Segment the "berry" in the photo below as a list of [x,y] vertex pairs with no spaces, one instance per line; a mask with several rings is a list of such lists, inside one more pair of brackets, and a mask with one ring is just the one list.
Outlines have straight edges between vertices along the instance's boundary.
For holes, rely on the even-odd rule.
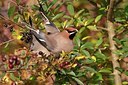
[[16,83],[14,82],[12,82],[11,85],[16,85]]
[[63,68],[64,66],[64,64],[60,64],[60,68]]
[[43,55],[44,53],[41,51],[39,51],[39,55]]
[[24,37],[23,37],[19,40],[23,41],[24,39]]
[[65,62],[62,64],[66,65],[69,65],[69,62]]
[[16,63],[16,65],[20,65],[20,60],[17,60]]
[[11,64],[9,64],[9,68],[12,69],[14,66]]
[[13,56],[12,59],[16,61],[17,60],[17,56]]
[[29,39],[28,41],[26,38],[25,43],[29,43]]
[[14,61],[11,57],[9,60],[9,64],[13,64],[14,62]]
[[7,60],[3,55],[2,60],[4,62]]

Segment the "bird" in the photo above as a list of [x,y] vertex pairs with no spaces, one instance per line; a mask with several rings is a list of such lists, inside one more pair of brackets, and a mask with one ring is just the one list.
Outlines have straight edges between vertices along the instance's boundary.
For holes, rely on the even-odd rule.
[[78,31],[77,29],[73,27],[69,27],[65,29],[61,32],[56,26],[53,22],[51,22],[45,14],[41,11],[40,12],[41,16],[42,15],[44,23],[44,26],[46,30],[46,33],[45,33],[38,29],[39,30],[35,30],[34,28],[31,27],[33,26],[29,27],[31,33],[33,37],[32,39],[32,43],[30,47],[31,50],[36,52],[40,52],[41,51],[47,55],[49,55],[51,53],[56,54],[62,52],[60,51],[70,52],[73,48],[74,46],[73,39]]

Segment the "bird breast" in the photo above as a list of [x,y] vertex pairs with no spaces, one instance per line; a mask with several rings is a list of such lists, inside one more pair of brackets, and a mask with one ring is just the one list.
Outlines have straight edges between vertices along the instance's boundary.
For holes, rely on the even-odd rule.
[[74,46],[72,40],[69,39],[66,35],[61,32],[59,33],[57,33],[49,35],[48,38],[47,37],[49,44],[48,42],[48,46],[50,46],[50,48],[54,48],[52,50],[52,52],[57,53],[62,51],[69,52],[73,49]]

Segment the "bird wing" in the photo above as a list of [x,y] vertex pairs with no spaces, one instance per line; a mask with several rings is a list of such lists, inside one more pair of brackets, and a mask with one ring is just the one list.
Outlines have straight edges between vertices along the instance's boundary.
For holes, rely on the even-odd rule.
[[[46,40],[45,33],[44,33],[39,30],[31,30],[31,32],[35,37],[37,41],[49,51],[51,51],[51,49],[47,44]],[[34,43],[34,42],[33,41],[33,43]]]

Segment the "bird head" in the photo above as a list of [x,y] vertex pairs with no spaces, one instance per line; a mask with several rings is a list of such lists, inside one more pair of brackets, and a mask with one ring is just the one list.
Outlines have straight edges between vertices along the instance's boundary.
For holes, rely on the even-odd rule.
[[78,31],[78,30],[72,27],[67,28],[65,29],[69,34],[69,38],[72,40],[75,36]]

